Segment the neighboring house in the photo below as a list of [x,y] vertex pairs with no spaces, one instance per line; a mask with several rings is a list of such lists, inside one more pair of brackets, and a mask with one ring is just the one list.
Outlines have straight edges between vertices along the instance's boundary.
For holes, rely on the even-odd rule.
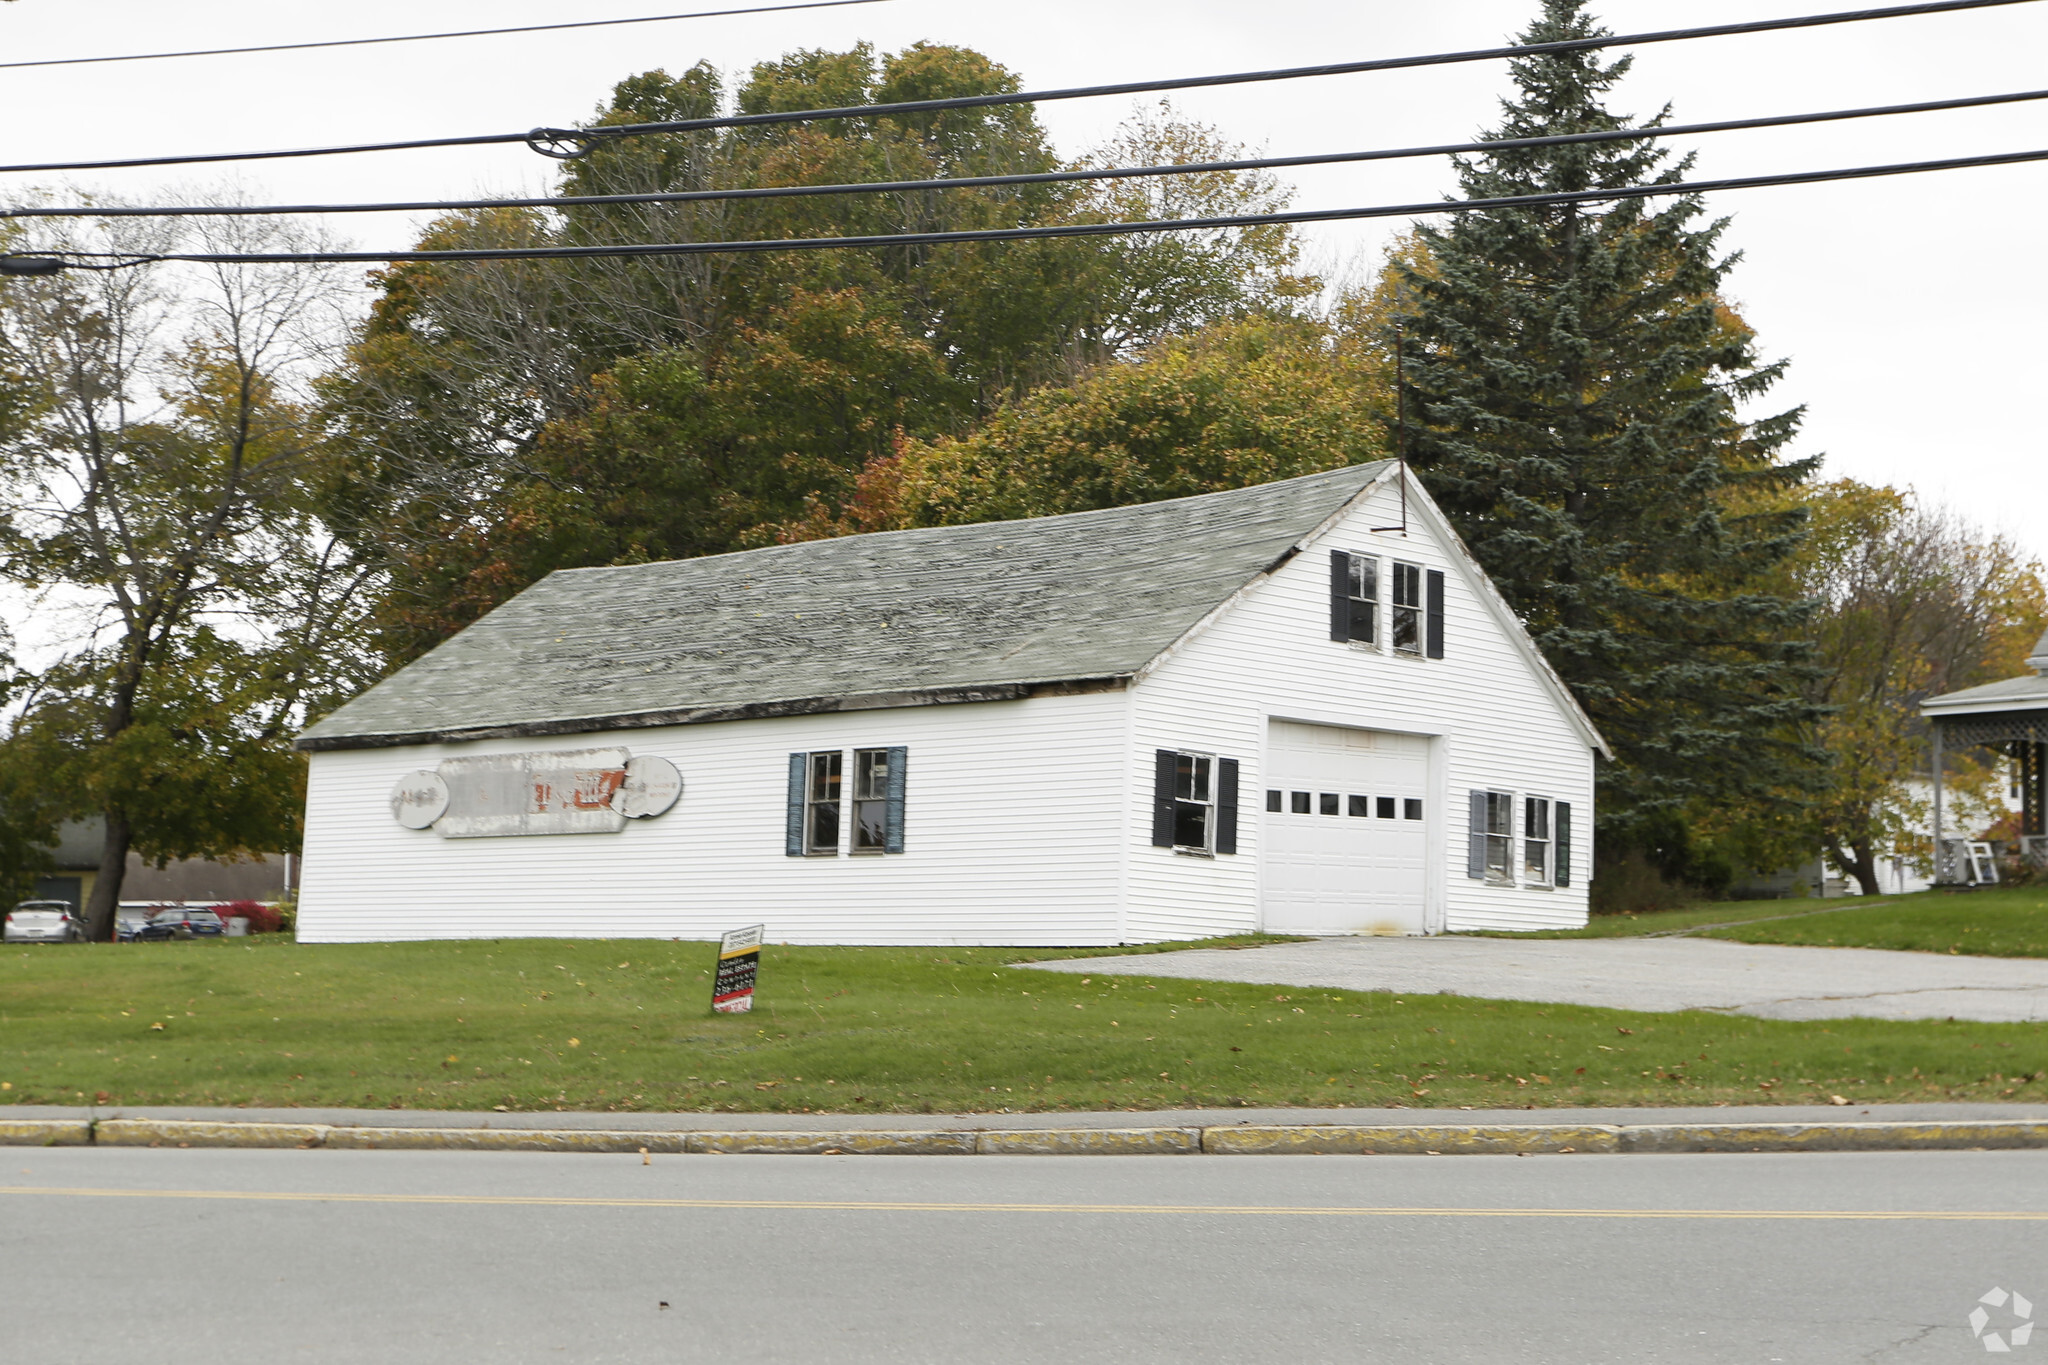
[[306,731],[298,745],[311,753],[299,937],[315,941],[539,935],[701,938],[762,921],[773,942],[1090,945],[1263,931],[1320,934],[1569,927],[1585,922],[1597,733],[1423,492],[1385,462],[1229,492],[1045,519],[872,534],[691,560],[556,572]]
[[1973,747],[1989,748],[2006,756],[2019,811],[2022,850],[2029,856],[2048,864],[2048,632],[2044,632],[2028,659],[2029,674],[1927,698],[1920,709],[1930,723],[1933,737],[1933,820],[1937,857],[1936,884],[1966,881],[1968,872],[1959,841],[1976,837],[1975,832],[1957,828],[1947,812],[1943,784],[1946,753]]
[[[293,878],[293,859],[283,854],[258,855],[246,861],[220,862],[203,859],[175,860],[158,869],[131,852],[128,856],[121,894],[122,903],[221,903],[237,900],[275,901],[285,894]],[[54,870],[36,879],[35,898],[64,900],[82,910],[97,878],[104,840],[104,822],[97,817],[62,824],[50,859]]]

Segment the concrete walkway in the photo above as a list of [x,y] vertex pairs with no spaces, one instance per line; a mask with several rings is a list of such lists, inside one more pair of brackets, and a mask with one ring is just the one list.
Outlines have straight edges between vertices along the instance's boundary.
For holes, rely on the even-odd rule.
[[2048,960],[1958,956],[1891,951],[1745,944],[1705,939],[1505,939],[1452,937],[1427,938],[1351,937],[1237,950],[1198,949],[1152,955],[1031,963],[1022,968],[1098,975],[1146,976],[1419,994],[1433,993],[1650,1011],[1703,1010],[1791,1020],[1858,1017],[2023,1022],[2048,1021]]

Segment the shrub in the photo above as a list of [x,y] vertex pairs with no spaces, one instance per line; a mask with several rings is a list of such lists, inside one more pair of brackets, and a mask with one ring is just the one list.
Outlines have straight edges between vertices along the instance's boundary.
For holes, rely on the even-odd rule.
[[215,906],[215,911],[224,921],[234,917],[242,917],[248,920],[251,933],[279,932],[282,927],[282,919],[276,907],[256,901],[242,900]]

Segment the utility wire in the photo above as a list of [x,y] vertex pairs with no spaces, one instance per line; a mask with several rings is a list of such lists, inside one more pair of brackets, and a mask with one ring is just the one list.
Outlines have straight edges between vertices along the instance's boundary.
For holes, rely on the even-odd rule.
[[1934,0],[1924,3],[1780,19],[1406,57],[1185,78],[867,105],[735,115],[669,122],[598,126],[576,129],[537,128],[528,132],[395,141],[313,148],[0,166],[0,173],[96,170],[290,158],[384,151],[523,143],[544,154],[566,159],[584,155],[600,142],[622,137],[951,110],[1415,68],[1713,37],[1748,34],[2006,6],[2036,0]]
[[62,217],[67,218],[240,216],[443,211],[510,208],[562,209],[598,206],[682,203],[1033,185],[1097,180],[1233,172],[1504,151],[1574,144],[1653,139],[1983,107],[2048,99],[2048,89],[1834,111],[1403,148],[1250,159],[919,180],[546,197],[301,205],[31,206],[0,211],[0,218]]
[[0,69],[70,66],[195,57],[250,54],[504,35],[665,22],[690,19],[825,8],[879,3],[883,0],[805,0],[801,2],[617,19],[581,21],[385,37],[275,44],[255,46],[129,54],[109,56],[0,62]]
[[0,275],[49,275],[67,268],[113,270],[160,262],[219,264],[458,262],[673,256],[949,244],[1231,229],[1242,227],[1523,209],[1703,194],[1717,191],[1798,185],[2048,161],[2048,149],[1828,170],[1465,200],[1214,217],[821,238],[384,252],[198,253],[149,254],[63,251],[40,257],[20,253],[0,255]]

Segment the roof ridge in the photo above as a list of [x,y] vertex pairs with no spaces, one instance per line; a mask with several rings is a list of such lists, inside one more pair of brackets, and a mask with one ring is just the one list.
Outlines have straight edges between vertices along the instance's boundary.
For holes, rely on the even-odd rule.
[[681,562],[708,563],[777,551],[796,551],[803,547],[854,540],[876,540],[915,536],[929,536],[1006,526],[1035,526],[1138,512],[1215,499],[1230,498],[1346,474],[1372,471],[1366,482],[1394,461],[1385,459],[1292,476],[1285,479],[1163,499],[1031,517],[867,531],[728,551],[715,554],[621,564],[576,566],[552,571],[545,577],[642,569]]

